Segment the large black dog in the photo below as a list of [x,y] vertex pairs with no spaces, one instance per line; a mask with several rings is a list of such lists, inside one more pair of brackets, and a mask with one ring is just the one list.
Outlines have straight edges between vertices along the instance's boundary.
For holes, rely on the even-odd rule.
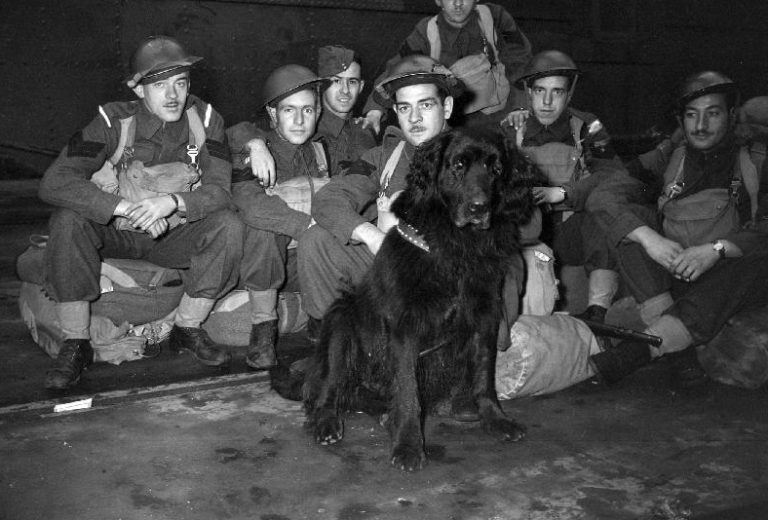
[[533,207],[530,191],[500,138],[492,134],[454,130],[440,135],[416,149],[406,189],[391,207],[401,222],[388,233],[366,278],[354,290],[338,299],[324,317],[318,348],[302,388],[308,428],[320,444],[337,443],[343,436],[343,415],[360,385],[378,392],[389,404],[387,424],[392,441],[391,464],[407,471],[421,468],[425,462],[423,427],[426,412],[454,386],[468,384],[477,403],[483,427],[509,441],[523,438],[525,428],[505,416],[497,401],[495,389],[495,367],[497,339],[503,312],[502,287],[511,266],[519,265],[518,224],[528,219]]

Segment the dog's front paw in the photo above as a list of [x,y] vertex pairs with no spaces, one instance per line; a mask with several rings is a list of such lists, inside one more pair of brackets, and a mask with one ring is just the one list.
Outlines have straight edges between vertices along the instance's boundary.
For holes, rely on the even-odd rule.
[[344,427],[343,421],[338,415],[328,412],[327,413],[319,414],[314,418],[314,434],[316,442],[322,445],[328,445],[333,444],[343,439]]
[[426,457],[422,449],[408,444],[398,444],[392,451],[391,463],[394,467],[404,471],[421,470],[426,462]]
[[499,435],[503,441],[513,441],[511,442],[522,440],[526,434],[526,427],[510,419],[501,417],[495,417],[483,422],[483,429],[488,433],[492,435]]

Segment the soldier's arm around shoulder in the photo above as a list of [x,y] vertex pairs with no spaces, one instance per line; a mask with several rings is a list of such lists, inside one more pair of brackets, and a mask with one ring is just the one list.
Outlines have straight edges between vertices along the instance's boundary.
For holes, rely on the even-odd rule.
[[99,106],[96,114],[89,124],[71,136],[59,155],[44,173],[39,190],[40,199],[54,206],[70,209],[89,219],[102,224],[109,222],[120,199],[118,195],[103,191],[95,183],[91,182],[91,178],[115,152],[120,138],[121,124],[120,120],[128,118],[135,114],[136,104],[129,102],[119,102]]
[[190,103],[196,110],[203,124],[205,131],[205,143],[198,158],[202,174],[201,185],[198,189],[182,195],[186,206],[186,216],[189,221],[195,221],[203,218],[209,213],[219,210],[232,208],[230,193],[231,185],[232,166],[224,121],[221,115],[209,104],[190,95]]
[[378,191],[378,178],[375,174],[377,159],[381,152],[380,146],[366,151],[361,158],[354,162],[344,176],[332,177],[330,182],[317,192],[312,207],[312,215],[316,222],[333,234],[343,243],[347,243],[351,240],[352,231],[362,223],[370,222],[371,218],[365,211],[375,204],[376,195]]

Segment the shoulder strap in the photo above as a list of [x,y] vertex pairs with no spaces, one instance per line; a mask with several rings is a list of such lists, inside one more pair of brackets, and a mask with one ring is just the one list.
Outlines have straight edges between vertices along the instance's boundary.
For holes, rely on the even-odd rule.
[[496,62],[499,59],[498,54],[493,17],[489,7],[483,4],[479,4],[475,6],[479,16],[479,23],[484,34],[486,41],[492,48]]
[[441,44],[439,32],[437,25],[437,16],[432,16],[427,23],[427,37],[430,47],[430,58],[440,62]]
[[685,153],[685,146],[679,146],[673,151],[664,174],[664,181],[665,185],[669,185],[671,183],[675,183],[681,180],[682,176]]
[[405,141],[400,141],[391,154],[386,162],[380,178],[380,192],[385,192],[389,185],[389,182],[396,168],[405,145]]
[[113,154],[109,159],[109,162],[113,165],[117,165],[121,158],[126,147],[132,147],[135,139],[135,118],[133,115],[124,119],[120,119],[120,132],[118,144]]
[[325,150],[321,142],[317,141],[313,141],[312,144],[314,150],[316,162],[319,171],[322,177],[328,177],[328,165]]
[[759,179],[757,168],[751,159],[749,151],[745,147],[741,147],[739,153],[739,158],[734,176],[734,181],[737,181],[740,176],[750,200],[751,213],[752,219],[755,216],[758,205]]
[[[205,129],[207,125],[204,124],[199,115],[196,108],[193,106],[186,110],[188,119],[189,131],[189,145],[196,145],[200,148],[205,143],[206,137]],[[213,109],[209,103],[206,109],[206,120],[209,124],[210,116],[210,111]]]
[[572,135],[575,145],[576,150],[581,157],[582,147],[581,131],[585,122],[580,118],[576,116],[571,115],[569,122]]

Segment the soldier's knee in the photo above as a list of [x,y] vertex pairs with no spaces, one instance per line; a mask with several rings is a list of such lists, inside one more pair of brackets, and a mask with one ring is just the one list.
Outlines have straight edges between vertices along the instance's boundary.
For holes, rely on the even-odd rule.
[[90,221],[73,210],[62,208],[54,210],[49,221],[49,228],[51,234],[64,232],[67,233],[74,229],[79,229],[89,224]]

